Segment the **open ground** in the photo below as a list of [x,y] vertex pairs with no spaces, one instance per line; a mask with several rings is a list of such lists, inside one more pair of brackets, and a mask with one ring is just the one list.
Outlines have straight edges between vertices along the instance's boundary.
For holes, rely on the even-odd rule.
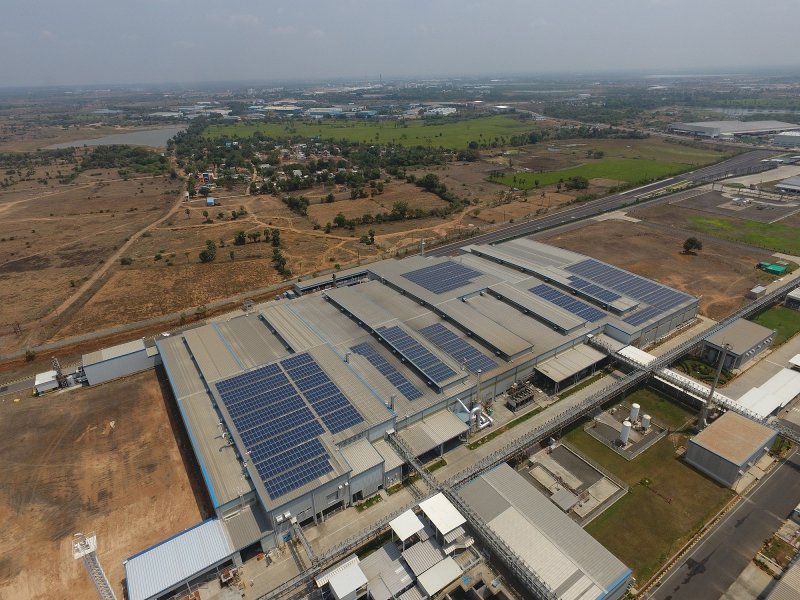
[[0,598],[83,599],[96,595],[82,563],[71,558],[71,540],[74,532],[98,533],[98,556],[118,597],[122,598],[123,559],[201,521],[210,511],[201,480],[188,440],[184,436],[178,409],[168,399],[168,383],[152,370],[95,388],[84,388],[40,398],[25,398],[18,403],[8,400],[0,404],[0,520],[5,524],[0,530]]
[[668,427],[673,432],[633,460],[628,461],[587,434],[583,422],[563,437],[566,441],[573,445],[630,486],[629,492],[587,526],[586,530],[634,571],[634,575],[640,583],[645,582],[669,556],[682,546],[695,531],[720,509],[733,496],[732,492],[684,464],[676,452],[686,444],[687,436],[683,431],[684,426],[692,422],[693,415],[652,390],[644,388],[629,394],[625,400],[640,403],[643,412],[651,415],[655,421]]

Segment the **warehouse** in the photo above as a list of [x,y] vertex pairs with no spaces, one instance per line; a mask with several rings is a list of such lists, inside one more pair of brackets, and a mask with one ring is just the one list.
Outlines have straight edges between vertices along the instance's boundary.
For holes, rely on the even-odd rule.
[[[518,382],[540,375],[564,386],[599,367],[607,357],[586,345],[591,337],[602,333],[624,344],[646,345],[695,318],[699,299],[599,261],[525,238],[493,246],[467,246],[459,257],[386,260],[344,274],[341,280],[326,277],[306,282],[301,298],[261,303],[246,314],[214,322],[157,340],[159,353],[216,514],[228,534],[233,554],[251,548],[267,551],[290,538],[293,524],[312,525],[402,479],[404,461],[386,439],[395,434],[416,457],[440,455],[462,442],[468,430],[493,424],[482,405]],[[459,530],[444,531],[428,516],[439,543],[449,543]],[[450,574],[445,567],[428,585],[433,588]]]
[[143,339],[133,341],[85,354],[82,358],[82,371],[89,385],[95,385],[152,368],[157,364],[160,364],[160,358],[156,346],[146,347]]
[[800,130],[800,125],[772,120],[756,121],[743,121],[731,120],[729,121],[707,121],[683,123],[671,123],[668,128],[673,132],[709,138],[732,137],[746,135],[755,136],[775,134],[790,131]]
[[712,364],[718,364],[723,348],[727,351],[723,367],[729,370],[739,369],[771,346],[774,338],[775,332],[756,323],[742,319],[738,319],[731,324],[713,334],[705,339],[703,353],[706,360]]
[[775,185],[776,189],[782,192],[793,193],[800,193],[800,176],[793,176],[783,180]]
[[787,296],[785,300],[784,305],[788,308],[795,310],[800,310],[800,288],[791,291]]
[[800,131],[784,131],[774,136],[773,141],[774,145],[783,147],[792,148],[800,147]]
[[467,484],[457,492],[490,528],[524,563],[537,578],[559,598],[568,599],[586,598],[615,600],[625,594],[633,572],[601,545],[509,465],[504,463]]
[[733,412],[726,412],[697,435],[690,439],[684,458],[686,462],[726,487],[734,488],[737,483],[756,462],[769,451],[777,435],[776,431]]

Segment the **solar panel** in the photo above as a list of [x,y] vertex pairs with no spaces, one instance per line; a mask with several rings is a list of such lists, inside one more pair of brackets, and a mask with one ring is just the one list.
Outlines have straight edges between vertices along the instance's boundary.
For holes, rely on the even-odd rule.
[[244,432],[256,426],[279,417],[280,416],[299,409],[305,407],[305,404],[300,396],[295,395],[284,400],[269,405],[262,408],[237,417],[233,417],[234,423],[240,433]]
[[328,460],[324,457],[319,457],[291,469],[280,475],[264,481],[264,486],[271,498],[275,499],[308,483],[324,475],[333,470]]
[[304,424],[315,421],[315,417],[307,407],[304,406],[300,409],[267,421],[245,432],[239,432],[243,442],[248,446],[255,444],[264,439],[268,439],[284,432],[288,432],[297,427]]
[[594,322],[601,320],[607,315],[604,312],[586,303],[576,299],[572,296],[545,284],[541,284],[529,289],[530,292],[567,311],[587,321]]
[[650,306],[631,315],[625,318],[624,322],[635,326],[643,323],[662,313],[662,312],[659,308]]
[[569,279],[573,288],[590,297],[602,303],[611,303],[621,298],[620,295],[605,289],[593,283],[574,275],[569,277]]
[[438,384],[458,375],[454,371],[398,326],[380,327],[375,330],[382,338],[430,379]]
[[440,294],[451,291],[469,284],[476,278],[482,276],[480,272],[453,261],[447,261],[418,269],[402,274],[403,277],[433,293]]
[[423,396],[421,391],[412,384],[393,366],[382,356],[378,352],[375,348],[368,343],[364,342],[350,348],[350,350],[363,356],[406,398],[411,401]]
[[330,413],[321,415],[321,417],[327,428],[334,434],[349,428],[359,423],[364,419],[361,416],[350,404],[340,409]]
[[325,432],[321,424],[317,420],[307,423],[288,432],[273,437],[254,445],[248,449],[248,454],[254,462],[263,460],[315,438]]
[[319,456],[327,455],[325,448],[318,439],[313,439],[308,442],[256,464],[255,468],[263,480],[283,472],[297,465],[298,464]]
[[496,367],[497,363],[468,343],[442,324],[436,323],[420,330],[420,332],[435,345],[461,363],[470,371],[475,373],[479,370],[485,372]]

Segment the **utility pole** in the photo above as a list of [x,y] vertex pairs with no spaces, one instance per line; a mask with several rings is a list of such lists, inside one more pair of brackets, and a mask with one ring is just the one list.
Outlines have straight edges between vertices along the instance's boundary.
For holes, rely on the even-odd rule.
[[709,410],[713,405],[713,398],[718,382],[730,346],[727,342],[723,344],[718,363],[714,379],[710,388],[709,394],[705,402],[703,403],[697,425],[697,430],[701,431],[705,428]]

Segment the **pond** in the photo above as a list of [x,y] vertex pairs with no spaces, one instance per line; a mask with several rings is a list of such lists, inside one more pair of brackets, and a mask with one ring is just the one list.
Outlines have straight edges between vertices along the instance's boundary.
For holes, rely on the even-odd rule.
[[174,126],[148,130],[142,130],[117,134],[114,134],[92,139],[85,139],[55,144],[46,147],[46,149],[56,149],[73,147],[124,144],[157,147],[166,147],[167,141],[186,128]]

